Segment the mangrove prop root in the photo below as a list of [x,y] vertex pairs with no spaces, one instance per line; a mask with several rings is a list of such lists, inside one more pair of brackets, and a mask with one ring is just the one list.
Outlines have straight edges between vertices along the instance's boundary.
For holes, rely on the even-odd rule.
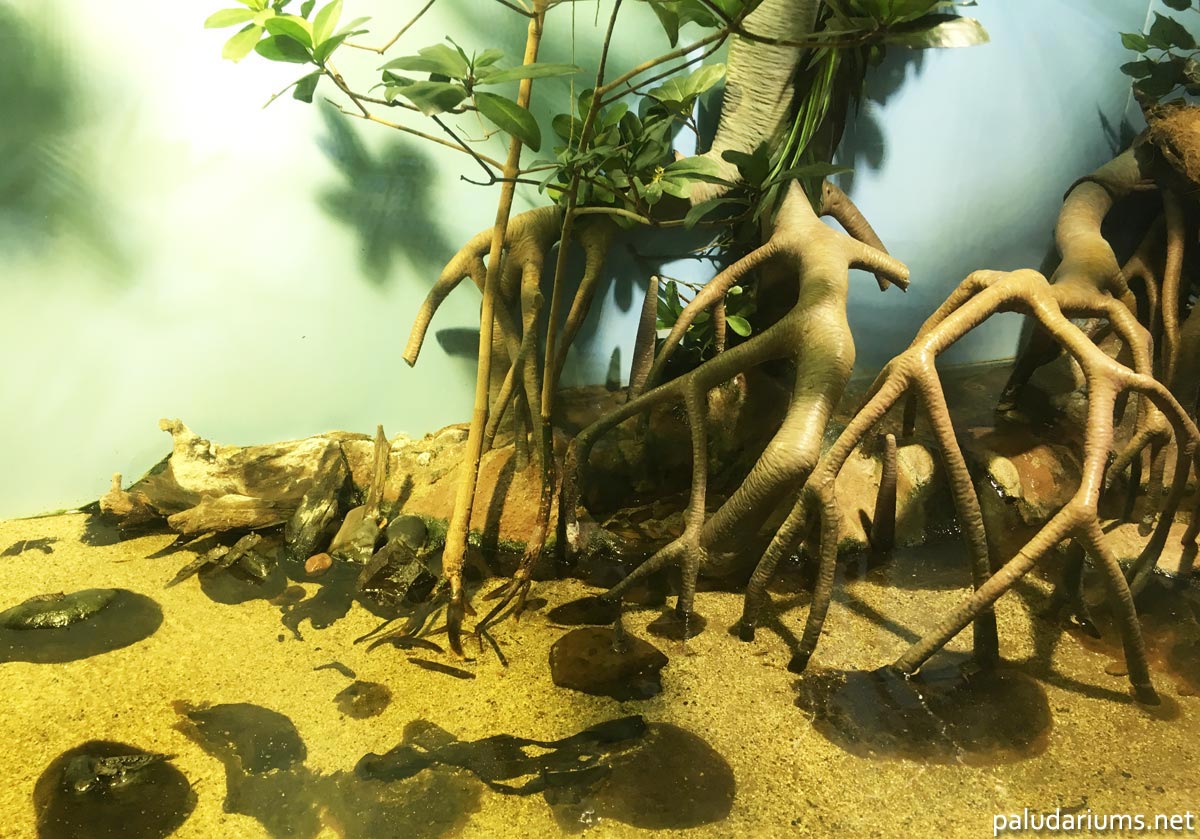
[[897,444],[895,435],[889,433],[885,436],[882,463],[882,473],[872,520],[869,541],[872,553],[880,558],[889,556],[894,548],[896,524],[897,482]]
[[[1114,433],[1114,406],[1119,392],[1136,391],[1148,405],[1139,407],[1139,419],[1158,413],[1165,418],[1177,446],[1176,475],[1156,530],[1137,564],[1154,563],[1163,544],[1186,485],[1189,462],[1200,435],[1189,416],[1161,383],[1150,375],[1148,332],[1129,317],[1128,309],[1098,291],[1075,284],[1051,285],[1035,271],[975,272],[927,322],[912,345],[882,371],[871,398],[822,459],[805,486],[792,517],[802,517],[807,509],[822,512],[819,579],[796,663],[803,666],[814,649],[828,605],[828,585],[836,556],[836,531],[828,522],[836,475],[864,434],[911,388],[916,389],[938,437],[967,544],[986,544],[970,475],[955,467],[962,458],[951,429],[934,364],[937,355],[996,312],[1019,311],[1036,318],[1042,329],[1057,340],[1081,367],[1087,384],[1088,413],[1081,484],[1072,498],[1016,555],[989,577],[976,574],[974,594],[899,658],[894,666],[904,673],[912,673],[970,623],[979,619],[989,614],[992,604],[1065,539],[1077,539],[1105,575],[1120,623],[1130,680],[1138,697],[1145,702],[1154,698],[1130,590],[1101,534],[1097,507]],[[1107,317],[1133,350],[1134,370],[1122,365],[1101,351],[1069,318],[1078,316]]]
[[[569,551],[579,551],[583,546],[575,514],[580,485],[592,447],[603,434],[620,423],[664,402],[682,402],[691,428],[693,452],[692,486],[683,534],[640,566],[605,595],[616,598],[636,580],[666,565],[681,565],[684,581],[677,608],[684,615],[691,613],[697,574],[708,549],[734,533],[743,533],[788,490],[794,490],[817,461],[823,430],[843,390],[853,365],[854,349],[845,313],[849,268],[855,267],[878,273],[897,285],[907,285],[908,269],[887,254],[820,222],[799,185],[793,185],[780,209],[768,241],[720,273],[697,293],[680,315],[647,376],[647,390],[593,423],[576,437],[567,451],[560,506]],[[792,357],[797,365],[793,395],[782,425],[737,491],[706,521],[705,516],[707,477],[705,398],[711,389],[764,361]],[[669,383],[658,384],[665,365],[696,316],[722,300],[730,287],[759,266],[787,273],[798,285],[798,301],[791,311],[762,333],[718,355]]]

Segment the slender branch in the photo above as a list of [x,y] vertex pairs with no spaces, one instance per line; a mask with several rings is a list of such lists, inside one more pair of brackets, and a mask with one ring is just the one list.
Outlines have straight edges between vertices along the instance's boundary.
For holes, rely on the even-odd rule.
[[490,179],[490,183],[494,183],[496,178],[494,173],[487,163],[477,152],[472,149],[447,125],[436,115],[431,115],[431,119],[458,143],[462,148],[468,152],[484,171]]
[[597,88],[598,94],[602,97],[607,95],[637,76],[666,62],[685,57],[692,51],[698,48],[706,46],[716,41],[722,41],[728,37],[729,29],[723,29],[690,44],[641,63],[607,84]]
[[526,17],[532,17],[534,13],[527,8],[518,5],[508,0],[495,0],[500,4]]
[[[396,99],[391,100],[383,99],[365,94],[356,92],[356,96],[363,102],[394,108],[400,108],[416,112],[420,112],[419,108],[412,104]],[[471,105],[460,105],[452,109],[442,112],[447,114],[460,115],[477,109]]]
[[574,213],[575,217],[586,215],[608,215],[624,217],[645,225],[660,226],[667,226],[670,222],[659,223],[647,217],[623,208],[599,206],[576,208]]
[[377,123],[385,126],[432,142],[457,151],[475,156],[489,165],[501,170],[503,164],[489,157],[474,152],[457,144],[398,123],[391,122],[368,112],[361,114],[348,110],[338,103],[329,99],[325,100],[344,115]]
[[725,36],[710,44],[700,55],[689,59],[649,78],[643,80],[633,85],[629,85],[624,89],[602,99],[601,105],[607,105],[625,96],[649,85],[667,78],[681,71],[694,64],[704,61],[715,53],[723,46],[729,33],[725,33]]
[[351,90],[341,75],[332,64],[327,62],[324,68],[337,87],[344,92],[361,112],[364,117],[370,117],[369,111],[356,93]]
[[372,52],[382,55],[389,49],[423,16],[433,5],[436,0],[428,0],[418,13],[403,26],[397,34],[382,47],[373,47],[350,42],[346,42],[344,46]]

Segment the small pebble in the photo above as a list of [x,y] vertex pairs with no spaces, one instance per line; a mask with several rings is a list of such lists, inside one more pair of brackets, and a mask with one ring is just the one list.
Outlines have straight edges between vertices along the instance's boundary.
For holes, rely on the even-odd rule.
[[305,570],[308,575],[313,576],[317,576],[326,572],[332,565],[332,557],[327,553],[318,553],[309,557],[305,564]]

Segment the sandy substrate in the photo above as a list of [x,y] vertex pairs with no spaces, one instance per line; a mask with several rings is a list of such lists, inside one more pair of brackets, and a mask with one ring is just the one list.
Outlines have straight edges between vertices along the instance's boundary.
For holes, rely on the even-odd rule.
[[[634,713],[678,726],[703,738],[729,764],[737,785],[732,808],[725,820],[685,830],[648,831],[605,819],[589,828],[587,836],[779,837],[784,836],[990,836],[994,814],[1067,808],[1097,813],[1172,814],[1200,809],[1200,698],[1179,695],[1174,677],[1158,671],[1155,681],[1173,714],[1150,713],[1130,701],[1123,678],[1105,673],[1112,659],[1030,618],[1029,608],[1043,602],[1045,586],[1033,582],[1003,600],[999,611],[1004,657],[1041,682],[1052,721],[1036,754],[991,766],[986,752],[941,763],[886,756],[857,756],[827,737],[810,713],[796,706],[798,677],[785,671],[789,648],[777,633],[763,628],[754,644],[740,643],[726,632],[740,614],[739,596],[702,592],[697,609],[709,621],[707,630],[687,643],[652,639],[669,657],[661,696],[627,703],[556,688],[548,667],[549,647],[566,631],[546,619],[547,609],[588,592],[576,581],[537,585],[548,605],[520,622],[497,626],[496,636],[511,661],[505,669],[491,653],[462,665],[477,677],[463,681],[410,665],[402,651],[384,647],[369,653],[351,641],[376,627],[379,620],[359,607],[323,631],[303,625],[304,640],[296,640],[280,623],[280,608],[262,600],[223,606],[207,598],[195,578],[168,590],[163,587],[190,555],[146,559],[172,539],[155,535],[100,548],[79,544],[85,516],[69,515],[0,523],[0,550],[21,539],[56,538],[51,555],[34,550],[0,559],[0,610],[39,593],[98,587],[126,588],[157,600],[165,616],[155,635],[129,647],[67,664],[0,663],[0,837],[35,837],[33,787],[40,773],[60,753],[90,739],[116,740],[170,755],[197,791],[198,803],[177,837],[268,837],[258,820],[222,811],[227,786],[222,763],[174,728],[180,717],[172,703],[255,703],[292,719],[308,748],[307,767],[320,773],[351,769],[363,754],[391,749],[412,720],[429,720],[464,741],[504,733],[545,740],[563,738],[593,724]],[[963,595],[958,587],[926,588],[919,564],[841,585],[813,668],[874,668],[889,661]],[[501,795],[483,788],[476,811],[444,836],[525,837],[557,835],[562,831],[542,795]],[[341,661],[362,679],[387,684],[394,697],[381,716],[358,720],[340,714],[333,699],[350,681],[336,671],[312,668]],[[799,634],[807,596],[776,594],[791,605],[781,624]],[[642,638],[658,610],[631,612],[626,626]]]

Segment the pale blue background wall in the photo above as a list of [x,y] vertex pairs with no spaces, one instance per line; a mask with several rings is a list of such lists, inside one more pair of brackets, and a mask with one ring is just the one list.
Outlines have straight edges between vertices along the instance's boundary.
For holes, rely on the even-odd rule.
[[[443,261],[460,241],[491,223],[496,193],[459,183],[466,157],[406,142],[384,129],[350,122],[354,135],[332,132],[317,110],[285,100],[261,111],[265,97],[292,79],[294,70],[251,59],[236,67],[218,58],[223,34],[200,29],[214,2],[18,0],[4,7],[6,46],[7,95],[32,78],[38,94],[10,95],[0,132],[5,149],[34,146],[42,151],[0,162],[0,244],[3,249],[0,393],[0,516],[29,514],[96,498],[116,470],[135,477],[166,451],[168,439],[155,428],[160,416],[178,416],[213,440],[246,444],[306,435],[331,428],[423,432],[468,417],[471,392],[470,330],[477,324],[478,294],[466,286],[448,300],[434,325],[446,348],[431,339],[416,370],[398,359],[412,313]],[[881,296],[866,276],[857,285],[850,308],[863,367],[876,366],[905,345],[923,318],[970,269],[1039,266],[1049,248],[1052,223],[1063,188],[1111,154],[1110,137],[1129,101],[1117,31],[1143,29],[1148,0],[984,0],[976,10],[994,38],[986,47],[891,60],[872,85],[885,102],[869,105],[848,143],[857,168],[851,192],[888,244],[914,271],[910,294]],[[573,357],[568,372],[575,380],[602,380],[616,346],[627,363],[636,298],[631,286],[645,278],[620,247],[603,320],[588,324],[588,353]],[[467,48],[519,43],[522,21],[474,1],[445,3],[405,39],[415,49],[454,31]],[[577,34],[572,57],[570,12],[558,12],[544,58],[593,63],[592,4],[575,4]],[[628,4],[639,17],[616,46],[615,66],[627,65],[660,50],[655,22],[640,4]],[[957,360],[1011,357],[1019,324],[1010,317],[972,337]],[[347,0],[347,17],[407,5]],[[565,101],[566,85],[554,81],[538,89],[544,103]],[[40,178],[39,201],[30,201],[18,175]],[[379,33],[397,27],[403,13],[375,20]],[[38,82],[39,66],[59,67]]]

